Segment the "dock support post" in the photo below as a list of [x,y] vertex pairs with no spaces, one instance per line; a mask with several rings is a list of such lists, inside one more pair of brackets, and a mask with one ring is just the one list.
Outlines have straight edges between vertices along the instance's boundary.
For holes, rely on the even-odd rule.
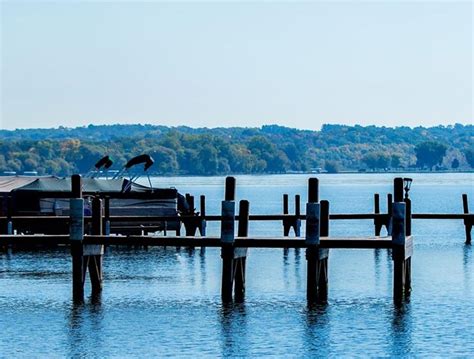
[[[381,222],[380,217],[376,216],[375,215],[374,222],[374,232],[375,236],[380,236],[381,231],[383,223]],[[374,196],[374,214],[376,215],[380,214],[380,195],[377,193],[375,193]]]
[[190,207],[190,212],[188,213],[188,217],[184,217],[182,219],[185,229],[186,236],[195,236],[198,229],[201,236],[205,236],[206,232],[205,211],[205,196],[203,195],[200,196],[200,212],[199,214],[195,212],[195,205],[194,196],[190,195],[191,194],[186,194],[186,199]]
[[411,222],[411,218],[407,218],[407,205],[404,201],[403,194],[403,178],[395,178],[394,183],[394,202],[392,206],[392,257],[394,262],[393,287],[393,299],[396,304],[400,304],[404,299],[409,297],[411,290],[411,258],[413,251],[413,244],[412,237],[408,235],[406,223]]
[[388,236],[391,236],[392,232],[392,216],[393,198],[391,193],[387,194],[387,218],[385,224]]
[[103,234],[107,236],[109,236],[111,233],[110,213],[110,197],[108,196],[107,195],[104,199],[104,213],[103,230]]
[[300,196],[298,195],[295,196],[295,215],[289,215],[289,199],[288,194],[283,194],[283,214],[285,217],[282,222],[283,222],[283,234],[286,238],[288,236],[292,227],[296,237],[299,237],[300,235],[301,220],[299,219],[300,211]]
[[[83,245],[84,265],[84,271],[88,268],[90,277],[92,290],[93,295],[100,293],[102,289],[102,281],[103,275],[102,271],[103,255],[103,245]],[[92,235],[102,235],[102,201],[99,197],[93,198],[92,207]]]
[[[283,219],[283,236],[289,236],[289,232],[291,227],[291,222],[290,218],[287,218]],[[283,215],[288,215],[289,213],[288,198],[288,194],[283,194]]]
[[[201,195],[200,198],[200,212],[199,227],[199,231],[202,237],[206,237],[206,229],[207,225],[205,217],[206,215],[206,200],[205,195]],[[205,246],[201,246],[200,251],[201,254],[203,254],[207,251]]]
[[70,200],[70,237],[72,261],[72,272],[73,300],[76,302],[81,302],[84,298],[84,284],[83,247],[82,243],[84,234],[84,202],[82,196],[82,179],[80,175],[76,174],[71,177],[72,189],[72,197]]
[[223,302],[232,302],[232,294],[234,279],[234,250],[233,243],[234,245],[235,227],[235,186],[236,182],[234,177],[226,177],[225,195],[225,199],[222,203],[222,209],[221,216],[222,214],[221,227],[221,241],[222,245],[221,254],[223,264],[222,271],[221,298]]
[[306,250],[307,268],[307,300],[309,304],[317,302],[325,302],[327,299],[327,282],[326,282],[328,250],[319,248],[320,241],[321,211],[319,200],[319,182],[317,178],[310,178],[308,189],[308,201],[306,207],[306,243],[308,246]]
[[200,217],[199,229],[201,236],[206,236],[206,222],[205,218],[206,214],[206,200],[205,195],[201,195],[200,198]]
[[295,195],[295,213],[296,223],[294,228],[296,237],[300,237],[301,235],[301,219],[299,218],[301,214],[301,200],[300,195]]
[[[464,219],[465,231],[466,239],[465,243],[467,244],[471,244],[471,239],[472,221],[471,221],[467,218]],[[463,213],[465,214],[469,214],[468,199],[467,194],[462,194],[463,208]]]
[[[247,248],[234,248],[234,297],[236,302],[243,302],[245,295],[245,282],[246,266]],[[238,237],[248,237],[249,212],[249,201],[245,200],[241,200],[239,204],[239,212],[238,233]]]
[[[318,286],[319,302],[327,302],[328,296],[328,265],[329,249],[320,249],[320,257],[324,257],[320,261],[320,266],[318,276]],[[325,200],[320,200],[320,237],[329,237],[329,201]]]

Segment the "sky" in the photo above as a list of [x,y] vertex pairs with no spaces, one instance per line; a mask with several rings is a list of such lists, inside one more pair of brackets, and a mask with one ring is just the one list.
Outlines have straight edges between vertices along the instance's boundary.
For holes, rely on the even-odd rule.
[[431,126],[473,122],[473,3],[449,1],[315,1],[177,2],[81,1],[65,0],[58,2],[0,0],[1,21],[0,64],[0,129],[72,127],[94,124],[134,123],[199,127],[259,127],[266,124],[276,124],[296,128],[317,130],[325,123],[396,126]]

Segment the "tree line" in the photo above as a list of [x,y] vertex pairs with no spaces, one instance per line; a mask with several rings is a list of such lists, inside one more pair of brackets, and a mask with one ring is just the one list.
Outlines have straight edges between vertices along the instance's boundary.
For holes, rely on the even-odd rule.
[[276,173],[326,171],[330,172],[349,171],[366,171],[419,169],[432,170],[468,170],[474,168],[473,125],[457,125],[422,128],[399,127],[395,128],[367,126],[323,125],[320,131],[299,130],[275,125],[263,126],[259,128],[205,128],[173,127],[146,125],[126,125],[90,126],[77,128],[35,129],[8,131],[0,130],[0,173],[11,171],[21,174],[26,171],[35,171],[39,174],[69,175],[73,173],[87,173],[98,159],[108,154],[114,162],[113,169],[121,169],[128,159],[139,154],[149,153],[156,162],[150,170],[153,174],[164,175],[188,174],[193,175],[212,175],[236,173]]

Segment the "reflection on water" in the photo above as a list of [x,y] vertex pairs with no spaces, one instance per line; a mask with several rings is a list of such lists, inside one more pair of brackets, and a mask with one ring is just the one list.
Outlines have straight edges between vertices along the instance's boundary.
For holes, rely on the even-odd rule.
[[[397,307],[392,304],[392,260],[390,250],[331,250],[329,260],[329,304],[308,307],[306,303],[306,260],[301,249],[275,250],[250,249],[247,261],[247,287],[245,303],[223,305],[220,300],[221,259],[219,250],[212,248],[108,248],[104,258],[104,289],[101,296],[90,298],[90,283],[86,287],[86,297],[83,303],[71,303],[71,268],[69,251],[63,247],[48,251],[0,253],[0,352],[2,357],[90,357],[157,356],[257,357],[274,355],[280,357],[361,356],[384,357],[417,356],[450,356],[467,357],[474,353],[474,329],[472,322],[474,295],[472,247],[464,244],[464,227],[461,221],[419,221],[414,221],[415,250],[413,260],[413,290],[410,302]],[[356,212],[372,212],[372,193],[387,194],[392,175],[321,176],[321,190],[323,197],[331,199],[331,211],[342,213],[349,208]],[[417,176],[412,188],[415,211],[459,213],[462,207],[454,200],[466,191],[472,199],[472,176],[427,177]],[[237,193],[251,200],[253,213],[280,213],[282,193],[301,194],[304,203],[306,176],[239,176]],[[176,187],[183,191],[207,196],[208,214],[218,213],[223,192],[223,178],[179,178]],[[373,221],[331,221],[331,233],[335,235],[372,235]],[[281,223],[261,223],[250,228],[257,235],[281,235]],[[209,235],[219,233],[219,226],[209,222]]]
[[247,327],[245,307],[245,303],[227,303],[221,305],[218,310],[221,327],[221,333],[222,339],[221,348],[223,357],[249,356],[248,355],[247,351],[249,347],[246,336],[247,331]]
[[324,304],[317,304],[306,307],[303,311],[304,317],[302,321],[303,322],[304,330],[303,342],[308,344],[304,349],[305,351],[304,355],[310,356],[314,356],[314,353],[318,353],[318,355],[324,356],[328,355],[331,342],[330,320],[328,311],[329,311],[328,305]]
[[400,305],[395,305],[391,311],[392,319],[391,328],[392,332],[390,336],[391,340],[391,351],[392,355],[400,356],[404,356],[412,354],[412,341],[411,336],[412,332],[411,323],[412,319],[410,313],[410,304],[411,303],[407,302]]

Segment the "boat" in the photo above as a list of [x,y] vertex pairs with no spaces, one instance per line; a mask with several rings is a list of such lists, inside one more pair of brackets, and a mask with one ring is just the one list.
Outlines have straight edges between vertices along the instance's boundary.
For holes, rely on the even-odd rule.
[[[110,158],[105,156],[95,164],[95,168],[82,179],[85,217],[91,214],[92,200],[95,196],[103,199],[108,198],[110,217],[122,217],[112,223],[111,232],[125,234],[140,234],[144,228],[152,228],[156,230],[170,230],[179,232],[180,226],[180,220],[158,221],[147,221],[145,217],[156,217],[160,216],[173,217],[189,213],[189,206],[185,197],[174,188],[154,188],[147,171],[153,163],[153,159],[148,155],[141,155],[131,159],[120,172],[111,178],[102,176],[101,167],[108,169],[112,164]],[[69,216],[69,199],[71,195],[71,178],[67,177],[45,176],[1,176],[0,181],[0,216],[31,216],[35,217],[48,216]],[[35,233],[40,229],[42,233],[49,234],[68,233],[68,226],[62,226],[47,228],[32,228],[31,223],[15,223],[15,229],[21,233]],[[144,171],[148,178],[149,186],[138,183],[139,174],[126,175],[132,166],[144,163]],[[144,218],[140,228],[132,228],[137,224],[127,221],[127,217],[137,216]]]

